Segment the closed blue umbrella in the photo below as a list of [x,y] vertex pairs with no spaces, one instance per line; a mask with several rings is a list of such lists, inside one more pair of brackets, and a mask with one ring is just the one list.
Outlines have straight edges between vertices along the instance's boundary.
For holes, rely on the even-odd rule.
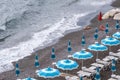
[[69,39],[68,44],[68,48],[67,46],[68,53],[71,53],[72,49],[71,45],[71,41]]
[[54,78],[60,76],[60,71],[57,69],[52,68],[48,67],[49,68],[45,68],[37,71],[37,75],[40,77],[47,78]]
[[116,20],[116,25],[115,26],[116,30],[119,30],[120,28],[119,22],[117,21]]
[[84,34],[83,33],[81,43],[82,47],[84,47],[86,43]]
[[[101,43],[107,46],[111,46],[109,47],[114,46],[115,46],[120,44],[120,41],[114,38],[107,36],[106,38],[101,40]],[[111,49],[110,50],[111,52]]]
[[36,79],[29,77],[27,78],[21,80],[36,80]]
[[[118,31],[111,36],[115,37],[113,38],[120,39],[120,32]],[[116,27],[115,25],[117,31],[118,30],[120,29],[120,26],[118,22],[116,22]]]
[[40,66],[39,61],[39,59],[38,55],[35,55],[35,61],[34,65],[35,67],[39,67]]
[[96,68],[96,71],[95,80],[101,80],[100,73],[100,72],[99,68]]
[[92,44],[88,46],[88,49],[93,51],[97,51],[97,55],[96,59],[98,59],[98,51],[105,51],[109,49],[107,47],[103,45],[98,43],[99,42],[95,42],[95,44]]
[[15,72],[16,76],[18,77],[20,75],[19,64],[17,62],[15,66],[16,67]]
[[83,49],[79,52],[76,52],[71,56],[75,59],[81,59],[82,61],[82,67],[83,65],[83,60],[89,59],[93,57],[93,54],[89,52],[85,51],[85,49]]
[[98,36],[99,38],[98,33],[98,29],[96,28],[94,35],[94,39],[97,40],[98,40]]
[[116,70],[116,63],[115,59],[112,59],[112,63],[111,67],[112,75]]
[[51,59],[54,59],[52,60],[56,59],[55,50],[53,47],[52,50]]
[[107,22],[105,32],[107,35],[109,32],[109,24]]
[[84,77],[80,76],[80,80],[83,80],[83,78]]
[[60,60],[56,63],[56,67],[63,70],[72,70],[78,68],[78,66],[79,66],[77,62],[69,59],[62,59],[64,60]]

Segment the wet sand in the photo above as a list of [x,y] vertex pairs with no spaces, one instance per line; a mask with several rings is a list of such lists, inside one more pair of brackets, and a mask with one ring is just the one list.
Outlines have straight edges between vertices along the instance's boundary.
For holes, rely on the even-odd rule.
[[[39,69],[44,68],[49,66],[54,67],[51,65],[53,61],[54,62],[55,62],[61,59],[63,59],[67,58],[68,53],[67,52],[67,41],[70,40],[71,40],[72,44],[73,51],[71,52],[73,53],[77,51],[80,51],[81,50],[81,46],[80,44],[81,40],[81,36],[83,33],[83,31],[86,37],[86,49],[87,47],[87,46],[93,43],[94,43],[93,35],[95,31],[96,26],[97,28],[101,24],[105,25],[107,21],[109,23],[110,27],[110,35],[111,35],[116,32],[114,25],[115,25],[115,21],[111,19],[104,20],[98,23],[97,18],[96,16],[95,18],[91,20],[91,24],[87,26],[89,26],[92,28],[89,30],[83,30],[83,29],[79,31],[75,32],[73,32],[64,36],[64,37],[60,39],[57,43],[53,45],[37,51],[30,56],[26,57],[23,59],[18,61],[18,62],[20,66],[21,73],[19,77],[19,78],[23,78],[28,77],[28,76],[33,77],[39,80],[47,80],[43,78],[38,78],[38,77],[35,73],[36,70]],[[16,78],[14,70],[6,72],[5,72],[1,74],[0,75],[0,80],[16,80]],[[102,79],[100,80],[107,80],[109,77],[110,79],[111,71],[102,71],[101,74]],[[92,52],[94,55],[95,56],[91,59],[83,61],[86,62],[83,64],[87,67],[90,67],[90,64],[94,62],[95,62],[96,54],[96,52]],[[40,67],[39,68],[35,68],[34,65],[34,60],[35,54],[38,54],[40,58],[39,60],[40,64]],[[57,57],[54,61],[50,59],[51,49],[53,47],[55,47],[55,52]],[[67,72],[74,75],[78,75],[76,74],[78,70],[81,70],[81,61],[79,60],[76,61],[80,64],[78,65],[80,65],[78,69],[70,71]],[[105,38],[105,36],[106,36],[104,31],[99,31],[99,43],[101,39]],[[108,55],[108,51],[104,51],[106,52],[100,52],[99,54],[99,58],[101,59]],[[112,6],[117,7],[120,7],[120,3],[118,3],[120,1],[118,0],[114,2],[113,2]],[[115,46],[111,48],[113,52],[117,52],[117,48],[118,50],[120,47],[120,46]],[[120,64],[117,65],[117,70],[116,74],[119,74],[120,76]],[[49,79],[52,80],[65,80],[64,78],[60,77],[59,78]],[[60,70],[60,71],[64,72],[61,70]],[[119,6],[117,5],[119,4]]]

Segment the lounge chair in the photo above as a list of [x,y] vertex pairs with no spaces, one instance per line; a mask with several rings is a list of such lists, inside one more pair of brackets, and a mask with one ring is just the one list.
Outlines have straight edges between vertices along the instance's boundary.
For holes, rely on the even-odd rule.
[[120,52],[120,49],[116,50],[119,52]]
[[96,62],[100,64],[103,64],[105,66],[109,66],[110,64],[111,63],[103,60],[97,60]]
[[118,58],[113,56],[105,56],[107,57],[103,58],[104,61],[108,61],[108,62],[112,60],[112,59],[116,59],[114,60],[118,61]]
[[90,65],[97,67],[95,68],[99,67],[101,71],[105,66],[102,64],[97,63],[93,63]]
[[117,80],[119,79],[112,78],[107,79],[110,80]]
[[120,54],[118,53],[116,53],[110,52],[109,55],[112,56],[119,58],[120,58]]
[[91,73],[80,70],[80,71],[77,72],[78,76],[83,76],[84,77],[91,78],[92,74]]
[[89,69],[96,70],[96,67],[95,66],[91,66],[90,68],[89,66]]
[[94,75],[96,72],[96,70],[84,67],[83,69],[82,67],[82,71],[88,72]]
[[104,67],[103,69],[105,70],[109,70],[110,68],[110,64],[112,63],[107,61],[101,60],[100,60],[96,61],[96,62],[105,66]]
[[68,58],[71,58],[72,56],[73,55],[68,55]]
[[111,74],[111,78],[113,78],[119,80],[120,80],[120,75],[114,75],[116,74],[112,75]]

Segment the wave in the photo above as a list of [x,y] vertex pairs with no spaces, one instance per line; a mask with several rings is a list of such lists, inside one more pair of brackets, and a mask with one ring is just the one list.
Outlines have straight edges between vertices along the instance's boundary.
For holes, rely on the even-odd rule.
[[62,19],[57,23],[46,29],[36,33],[35,32],[31,39],[25,42],[22,42],[16,46],[11,48],[7,48],[0,51],[0,73],[5,72],[3,71],[13,70],[14,66],[13,67],[12,62],[17,61],[20,59],[22,59],[27,56],[31,55],[34,51],[46,46],[47,45],[53,42],[53,40],[60,39],[58,38],[63,37],[65,32],[69,30],[73,30],[82,28],[75,23],[78,21],[78,17],[79,18],[87,15],[89,13],[82,13],[84,14],[79,14],[75,15],[70,18],[64,18]]

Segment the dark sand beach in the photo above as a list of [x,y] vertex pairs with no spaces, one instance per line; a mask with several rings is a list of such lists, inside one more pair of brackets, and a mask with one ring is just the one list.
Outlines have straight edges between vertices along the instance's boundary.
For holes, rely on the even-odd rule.
[[[87,26],[89,26],[92,28],[89,30],[83,30],[83,29],[79,31],[75,32],[73,32],[64,36],[64,37],[60,39],[57,43],[53,45],[37,51],[30,56],[26,57],[23,59],[18,61],[18,62],[20,66],[21,73],[19,77],[19,78],[23,78],[28,77],[28,76],[33,77],[39,80],[45,80],[47,79],[40,78],[39,79],[37,75],[36,77],[35,71],[38,69],[44,68],[48,66],[54,67],[51,65],[53,61],[50,59],[51,49],[53,47],[55,47],[55,52],[57,57],[55,61],[59,61],[58,60],[67,58],[68,53],[67,52],[67,41],[70,40],[71,40],[72,43],[73,53],[77,51],[80,51],[81,49],[81,45],[80,45],[82,33],[84,32],[84,33],[86,37],[86,49],[87,47],[87,46],[93,43],[94,43],[93,35],[95,31],[96,26],[97,27],[99,27],[100,24],[105,25],[107,21],[108,22],[110,26],[110,35],[111,35],[116,32],[114,25],[115,25],[115,20],[112,19],[112,18],[105,20],[101,21],[98,25],[97,17],[95,17],[95,18],[91,20],[91,24]],[[0,80],[16,80],[16,78],[14,70],[6,72],[5,72],[1,74],[0,75]],[[109,77],[110,79],[111,71],[102,71],[101,74],[101,78],[102,76],[101,80],[107,80]],[[94,56],[92,59],[86,60],[84,64],[86,67],[90,67],[90,64],[94,62],[95,62],[96,54],[96,52],[91,52],[95,55]],[[38,54],[40,58],[39,60],[40,64],[40,67],[39,68],[35,68],[34,65],[34,60],[35,54]],[[76,61],[80,64],[78,65],[80,65],[78,69],[67,72],[74,75],[77,75],[77,70],[78,72],[81,68],[81,61],[79,60]],[[106,52],[100,52],[99,54],[99,58],[101,59],[108,55],[108,51],[104,51]],[[99,31],[99,43],[101,39],[105,38],[106,35],[105,35],[104,31]],[[118,0],[114,2],[113,2],[112,6],[115,7],[120,7],[120,1]],[[111,48],[113,52],[117,52],[117,51],[120,47],[120,46],[115,46]],[[117,70],[116,74],[119,74],[120,76],[120,64],[117,64]],[[64,78],[60,77],[59,78],[49,79],[52,80],[65,80]]]

